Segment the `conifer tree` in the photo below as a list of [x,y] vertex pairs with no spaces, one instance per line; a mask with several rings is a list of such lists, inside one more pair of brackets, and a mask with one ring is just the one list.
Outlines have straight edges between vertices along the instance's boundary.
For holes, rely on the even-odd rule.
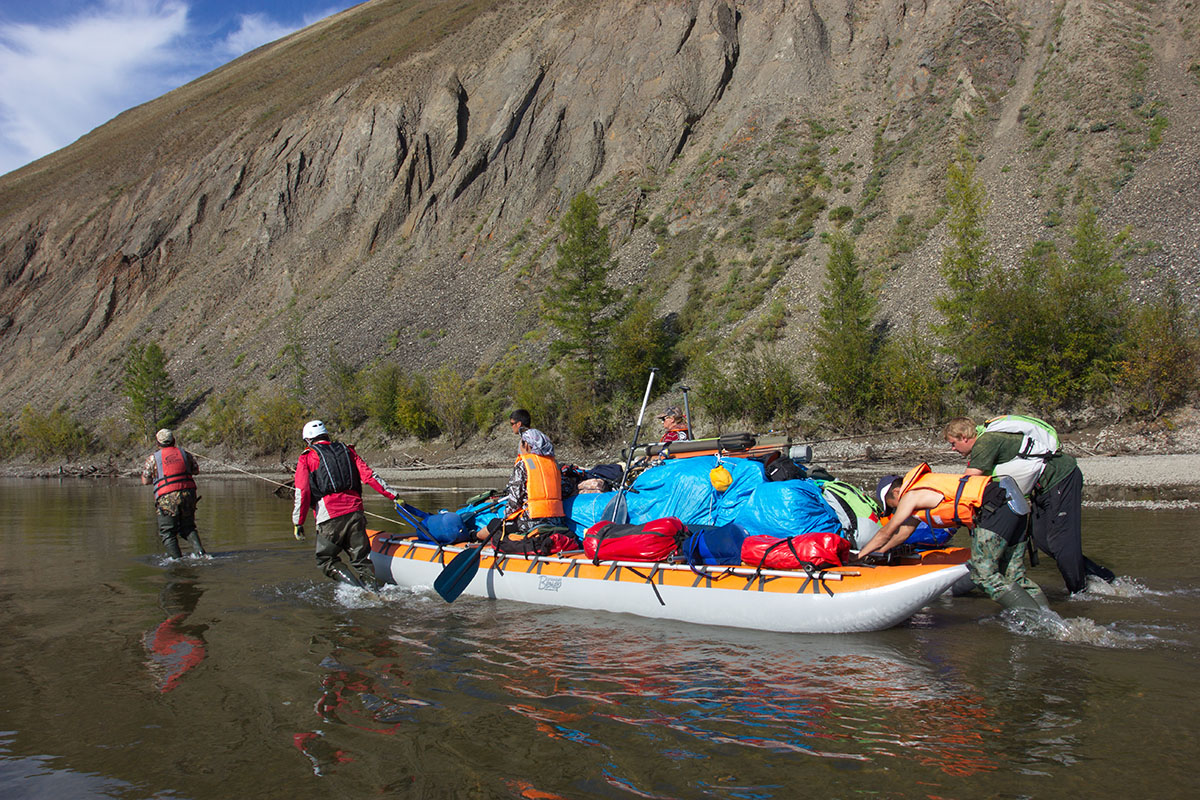
[[989,304],[985,290],[988,280],[996,273],[996,265],[989,252],[989,243],[984,226],[988,204],[984,186],[975,177],[975,160],[964,143],[960,142],[955,160],[948,168],[946,197],[948,205],[947,225],[950,241],[943,253],[940,268],[948,290],[934,300],[935,307],[942,315],[943,323],[935,327],[946,350],[959,364],[960,376],[975,386],[987,381],[994,354],[988,340]]
[[148,434],[173,422],[179,404],[173,396],[173,383],[166,369],[167,358],[159,345],[153,341],[143,345],[135,342],[130,348],[124,366],[123,392],[128,401],[128,418],[136,429]]
[[616,320],[610,309],[620,300],[623,293],[605,283],[611,257],[608,228],[599,225],[599,209],[595,200],[585,192],[574,198],[560,224],[563,237],[557,246],[558,258],[552,272],[551,282],[543,296],[542,307],[544,319],[560,331],[561,338],[552,345],[551,354],[566,357],[575,371],[582,373],[586,387],[593,397],[597,397],[601,378],[600,369],[609,334]]
[[878,343],[872,325],[872,316],[876,306],[876,299],[867,289],[855,253],[853,241],[846,234],[839,232],[830,236],[830,250],[819,322],[816,329],[814,374],[825,390],[819,397],[820,407],[832,418],[851,425],[861,422],[871,413],[875,392]]

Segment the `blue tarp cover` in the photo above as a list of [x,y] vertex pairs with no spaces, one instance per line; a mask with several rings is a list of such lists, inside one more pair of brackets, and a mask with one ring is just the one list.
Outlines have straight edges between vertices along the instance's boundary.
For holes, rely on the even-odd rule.
[[[668,460],[641,473],[626,494],[629,523],[638,524],[669,516],[677,517],[686,524],[720,526],[735,522],[750,535],[788,536],[815,531],[838,531],[839,525],[836,516],[823,498],[816,482],[809,480],[766,482],[761,462],[749,459],[727,458],[722,462],[733,478],[731,486],[723,493],[715,492],[708,474],[718,463],[714,456],[703,456]],[[564,503],[573,531],[579,535],[602,517],[604,509],[616,496],[615,492],[573,496]]]
[[[630,524],[639,524],[665,517],[677,517],[688,525],[721,526],[736,522],[748,535],[788,536],[817,531],[839,531],[837,516],[822,497],[818,483],[809,479],[766,482],[762,463],[751,459],[726,457],[722,462],[734,480],[725,492],[714,491],[708,474],[718,464],[715,455],[668,460],[641,473],[625,493]],[[572,532],[581,537],[590,526],[601,520],[604,510],[616,496],[615,492],[574,495],[563,502]],[[501,509],[478,514],[474,527],[481,527]]]

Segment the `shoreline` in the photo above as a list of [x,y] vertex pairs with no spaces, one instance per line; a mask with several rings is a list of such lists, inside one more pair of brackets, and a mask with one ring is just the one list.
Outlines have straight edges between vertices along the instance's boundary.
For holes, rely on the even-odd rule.
[[[1173,454],[1130,454],[1076,457],[1084,479],[1085,499],[1164,499],[1200,500],[1200,453],[1177,453]],[[419,468],[378,467],[376,472],[398,491],[481,490],[502,487],[509,474],[508,466],[440,467],[431,465]],[[862,457],[843,460],[814,460],[814,466],[824,466],[839,478],[866,485],[891,471],[900,474],[921,461],[928,461],[935,471],[962,472],[964,461],[949,461],[941,451],[934,453],[889,454],[885,457]],[[126,479],[138,477],[134,469],[115,470],[103,465],[64,465],[52,466],[6,466],[0,467],[0,477],[24,479]],[[254,479],[283,484],[290,480],[291,474],[280,469],[258,468],[251,464],[243,465],[221,463],[204,470],[200,475],[223,478]]]
[[[1084,500],[1165,499],[1200,500],[1200,409],[1188,407],[1154,424],[1125,422],[1074,431],[1061,437],[1064,451],[1076,458],[1084,478]],[[456,451],[433,443],[406,442],[357,446],[358,451],[383,479],[400,491],[464,490],[473,492],[503,487],[511,472],[513,440],[506,435],[485,436]],[[948,450],[936,426],[908,431],[810,440],[814,456],[808,467],[823,467],[836,477],[870,488],[885,473],[902,474],[924,460],[937,471],[960,473],[966,462]],[[0,464],[0,477],[23,478],[136,479],[146,453],[60,463],[11,462]],[[282,484],[292,479],[292,466],[277,459],[217,458],[197,453],[203,475],[226,478],[243,477]],[[558,462],[587,468],[602,463],[622,462],[622,445],[615,448],[584,449],[559,447]]]

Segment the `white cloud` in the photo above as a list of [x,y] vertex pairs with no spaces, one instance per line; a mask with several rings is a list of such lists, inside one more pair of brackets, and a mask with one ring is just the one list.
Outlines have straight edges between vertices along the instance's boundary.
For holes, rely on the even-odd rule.
[[240,15],[238,28],[232,32],[216,48],[230,60],[262,45],[280,38],[297,29],[296,27],[277,23],[261,13]]
[[[96,5],[69,18],[41,25],[0,22],[0,175],[65,146],[130,107],[146,102],[252,49],[298,29],[299,25],[280,24],[259,13],[241,15],[237,29],[220,40],[207,39],[188,24],[189,4],[181,0],[102,0]],[[304,20],[304,25],[338,10],[334,9]]]

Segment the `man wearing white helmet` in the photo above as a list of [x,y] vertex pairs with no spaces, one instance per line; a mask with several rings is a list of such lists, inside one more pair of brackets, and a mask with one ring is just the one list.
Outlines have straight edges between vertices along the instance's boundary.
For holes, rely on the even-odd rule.
[[178,541],[181,537],[192,546],[194,555],[206,555],[197,531],[194,518],[198,497],[193,476],[200,471],[192,455],[176,445],[174,434],[170,429],[163,428],[155,434],[159,449],[148,457],[141,472],[141,482],[145,485],[154,484],[158,531],[164,546],[171,558],[181,558],[182,554]]
[[[303,524],[311,506],[316,519],[317,529],[315,554],[318,566],[327,577],[362,588],[377,588],[378,584],[371,561],[361,489],[363,482],[394,502],[396,495],[359,456],[351,446],[332,441],[323,422],[313,420],[303,425],[302,436],[308,447],[298,459],[295,474],[295,505],[293,515],[294,535],[299,540],[304,538]],[[338,555],[344,550],[351,564],[345,564]]]

